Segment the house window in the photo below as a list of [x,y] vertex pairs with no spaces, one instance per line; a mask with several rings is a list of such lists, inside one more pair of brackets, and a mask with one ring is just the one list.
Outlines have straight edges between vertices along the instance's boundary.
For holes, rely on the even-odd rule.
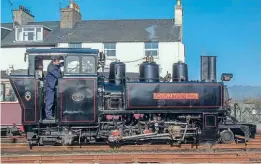
[[116,56],[116,43],[104,43],[104,51],[105,55],[109,57],[112,56]]
[[80,43],[69,43],[68,46],[70,48],[82,48],[82,44]]
[[158,56],[158,42],[146,42],[144,43],[145,49],[145,56],[155,56],[153,57]]
[[16,28],[16,41],[42,41],[43,39],[43,27],[33,27],[30,26],[26,27],[20,27]]

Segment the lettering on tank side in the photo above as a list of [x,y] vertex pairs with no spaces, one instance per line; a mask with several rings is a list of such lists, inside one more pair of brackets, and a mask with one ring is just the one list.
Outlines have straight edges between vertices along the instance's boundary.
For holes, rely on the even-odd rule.
[[176,100],[182,100],[182,99],[186,100],[190,99],[197,100],[199,99],[199,94],[197,93],[153,93],[153,99],[157,99],[159,100],[163,99]]

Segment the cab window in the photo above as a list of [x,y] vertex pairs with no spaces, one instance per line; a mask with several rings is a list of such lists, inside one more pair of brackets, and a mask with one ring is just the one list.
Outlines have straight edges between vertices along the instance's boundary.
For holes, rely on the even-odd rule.
[[68,56],[66,59],[66,71],[67,73],[78,74],[80,73],[80,58],[77,56]]
[[81,72],[85,74],[85,73],[90,74],[95,73],[96,69],[95,71],[95,58],[92,56],[84,56],[86,57],[82,57],[82,68]]

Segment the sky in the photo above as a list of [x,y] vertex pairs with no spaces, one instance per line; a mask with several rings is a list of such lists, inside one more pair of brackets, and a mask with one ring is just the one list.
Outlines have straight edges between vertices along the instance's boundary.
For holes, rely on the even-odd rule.
[[[242,85],[261,86],[261,0],[182,0],[182,4],[184,9],[183,32],[186,59],[185,60],[189,68],[189,79],[196,80],[200,78],[200,55],[206,55],[217,56],[217,79],[220,79],[221,72],[234,73],[233,79],[226,84],[231,85]],[[119,19],[165,19],[174,18],[174,7],[177,0],[74,0],[80,7],[83,20],[96,20]],[[19,5],[25,5],[35,16],[35,21],[56,21],[60,19],[59,7],[65,7],[70,0],[2,0],[1,15],[2,23],[12,21],[11,11],[12,7],[8,1],[12,1],[14,9]]]

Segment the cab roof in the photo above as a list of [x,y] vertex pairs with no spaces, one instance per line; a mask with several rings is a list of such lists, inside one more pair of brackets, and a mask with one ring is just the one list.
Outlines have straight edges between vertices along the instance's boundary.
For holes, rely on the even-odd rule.
[[98,49],[84,48],[51,48],[49,49],[28,49],[27,48],[26,53],[30,54],[37,53],[37,54],[42,53],[72,53],[76,54],[74,53],[85,54],[98,54],[99,52],[99,50]]

